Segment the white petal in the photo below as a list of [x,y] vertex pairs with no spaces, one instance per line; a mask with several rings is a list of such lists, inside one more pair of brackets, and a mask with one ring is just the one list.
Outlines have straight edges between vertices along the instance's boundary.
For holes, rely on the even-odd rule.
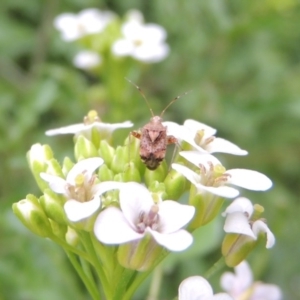
[[225,222],[224,227],[224,231],[227,233],[234,233],[246,235],[252,237],[256,241],[256,237],[251,228],[249,224],[248,218],[242,213],[232,213],[227,216]]
[[121,210],[115,207],[109,207],[101,212],[95,221],[94,230],[95,235],[99,241],[105,244],[121,244],[135,240],[140,239],[144,236],[144,234],[140,234],[133,230],[125,218]]
[[106,192],[111,190],[123,188],[122,187],[126,184],[122,182],[110,181],[106,181],[95,185],[92,188],[92,194],[95,196],[99,196]]
[[75,185],[75,181],[76,177],[80,174],[84,174],[87,180],[91,179],[91,174],[101,165],[104,163],[103,159],[99,157],[92,157],[94,158],[90,158],[82,160],[75,164],[68,174],[66,179],[69,184],[74,185]]
[[252,226],[252,229],[256,237],[261,232],[265,232],[267,240],[266,247],[268,249],[274,246],[275,242],[275,237],[273,233],[270,230],[267,225],[267,224],[260,220],[258,220],[254,222]]
[[165,40],[167,35],[166,31],[162,26],[155,24],[153,24],[149,23],[144,26],[144,30],[145,38],[148,38],[146,39],[152,42],[150,43],[157,43],[161,42]]
[[78,124],[76,124],[63,127],[60,128],[47,130],[45,133],[48,136],[50,136],[62,134],[74,134],[79,132],[85,128],[85,125],[82,123]]
[[73,64],[77,67],[83,69],[90,69],[95,67],[99,65],[100,64],[102,59],[98,53],[93,51],[82,51],[78,53],[77,53],[75,57],[73,59]]
[[141,215],[140,214],[144,212],[148,213],[154,203],[150,193],[147,188],[142,185],[135,182],[129,182],[124,185],[120,190],[119,198],[120,200],[120,206],[125,217],[129,224],[135,229],[136,223],[137,218]]
[[209,126],[203,123],[190,119],[189,119],[185,121],[183,125],[191,130],[195,132],[202,130],[206,131],[205,132],[205,136],[209,137],[215,135],[217,131],[216,129]]
[[222,215],[223,216],[236,212],[246,213],[248,216],[249,219],[252,216],[254,208],[253,209],[253,205],[250,200],[244,197],[240,197],[236,199],[226,208],[226,209]]
[[208,144],[205,148],[209,153],[213,153],[217,152],[233,154],[234,155],[247,155],[248,153],[247,151],[240,148],[236,145],[224,139],[220,138],[215,138],[212,142]]
[[232,170],[228,170],[224,173],[232,175],[228,178],[227,183],[228,183],[242,187],[251,190],[260,191],[264,191],[268,189],[272,186],[272,182],[268,177],[261,173],[256,171],[244,169],[230,169]]
[[180,151],[179,154],[193,164],[198,167],[199,167],[199,164],[201,164],[205,166],[207,168],[209,168],[208,162],[210,162],[214,165],[218,165],[218,164],[222,165],[220,161],[215,157],[213,155],[200,153],[197,151]]
[[[234,300],[232,297],[225,293],[217,293],[219,294],[215,294],[211,299],[212,300]],[[208,298],[207,300],[209,300]]]
[[66,41],[73,41],[79,38],[80,37],[80,33],[78,29],[78,25],[77,16],[74,14],[69,13],[65,13],[58,16],[54,19],[54,26],[60,31],[62,35],[62,39]]
[[182,140],[184,135],[182,130],[183,126],[178,124],[174,122],[168,121],[164,122],[162,122],[163,126],[166,127],[167,127],[167,135],[172,135],[177,138],[177,139]]
[[155,63],[160,61],[166,58],[169,52],[169,47],[167,44],[153,45],[145,44],[141,46],[136,48],[132,55],[132,57],[138,60],[148,63]]
[[259,283],[259,282],[254,284],[254,290],[252,295],[251,296],[250,300],[279,300],[283,299],[282,297],[282,293],[279,287],[273,284],[267,284]]
[[182,251],[186,249],[192,244],[193,240],[193,239],[192,235],[188,232],[184,230],[180,230],[176,232],[168,234],[163,234],[153,230],[148,227],[147,226],[146,231],[150,232],[153,237],[156,241],[157,243],[171,251]]
[[159,209],[158,214],[160,218],[160,225],[158,231],[165,234],[174,232],[178,230],[187,224],[193,217],[195,212],[195,207],[188,205],[184,205],[174,201],[169,200],[165,200],[159,204]]
[[182,281],[179,287],[178,299],[181,300],[206,300],[208,296],[209,297],[213,295],[213,291],[210,285],[207,280],[200,276],[191,276]]
[[75,222],[85,219],[91,216],[100,208],[101,202],[100,198],[97,196],[92,199],[92,200],[85,202],[80,202],[72,199],[67,201],[64,205],[64,209],[67,217],[70,221]]
[[184,176],[185,177],[192,183],[195,185],[199,183],[201,178],[200,177],[199,175],[187,167],[179,164],[173,163],[172,166],[173,169]]
[[199,193],[204,192],[202,191],[208,192],[221,197],[228,198],[235,198],[237,195],[238,197],[239,192],[237,189],[230,187],[226,186],[222,186],[216,187],[205,186],[201,184],[196,184],[196,187]]
[[116,56],[127,56],[132,54],[134,50],[134,45],[129,41],[125,39],[118,39],[112,46],[112,53]]
[[58,176],[52,175],[45,173],[40,173],[40,177],[45,181],[49,183],[49,186],[51,190],[59,194],[64,194],[66,193],[66,189],[65,188],[67,184],[66,180]]

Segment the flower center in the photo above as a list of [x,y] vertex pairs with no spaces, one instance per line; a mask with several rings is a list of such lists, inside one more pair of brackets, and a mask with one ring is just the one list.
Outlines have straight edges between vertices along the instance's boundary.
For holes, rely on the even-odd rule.
[[85,125],[89,125],[94,123],[97,122],[101,122],[101,120],[98,115],[97,111],[93,110],[89,111],[87,115],[84,117],[83,122]]
[[142,212],[140,213],[136,227],[137,227],[139,233],[144,233],[145,229],[148,227],[149,227],[154,230],[157,230],[158,228],[158,224],[159,218],[158,213],[159,209],[158,205],[154,204],[148,213]]
[[133,41],[134,46],[137,47],[141,46],[143,43],[143,41],[139,39],[137,39]]
[[91,179],[87,182],[85,181],[85,177],[84,172],[82,173],[77,175],[75,179],[75,185],[67,184],[66,189],[70,197],[71,198],[80,202],[85,202],[89,201],[93,198],[92,187],[94,183],[96,177],[95,175],[91,177]]
[[198,130],[195,135],[194,140],[197,145],[202,147],[203,148],[209,144],[214,141],[215,137],[214,136],[210,136],[210,137],[204,139],[205,130],[203,129],[199,130]]
[[226,170],[223,166],[219,164],[215,165],[214,166],[212,162],[208,162],[210,168],[206,168],[204,165],[200,164],[199,167],[199,173],[201,177],[201,183],[206,186],[210,186],[215,187],[221,186],[225,184],[230,176],[230,174],[225,174]]

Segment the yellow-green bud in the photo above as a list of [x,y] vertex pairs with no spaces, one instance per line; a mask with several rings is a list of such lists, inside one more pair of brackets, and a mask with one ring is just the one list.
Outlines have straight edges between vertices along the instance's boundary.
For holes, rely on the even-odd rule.
[[51,159],[48,163],[48,165],[46,173],[50,173],[49,174],[61,177],[64,177],[64,175],[61,167],[59,163],[56,159],[52,158],[54,159]]
[[77,233],[73,228],[69,227],[68,226],[67,231],[65,235],[66,242],[72,246],[76,247],[77,246],[79,241],[79,237]]
[[166,162],[164,160],[159,166],[158,168],[154,170],[149,170],[147,167],[144,174],[145,178],[145,182],[147,186],[150,186],[152,182],[156,181],[161,182],[163,182],[166,177],[168,171],[168,167]]
[[100,166],[98,173],[98,175],[100,182],[105,181],[112,181],[114,177],[114,174],[112,170],[110,170],[106,164],[102,164],[104,165]]
[[62,239],[65,239],[65,235],[67,231],[67,227],[66,225],[62,225],[57,223],[54,221],[50,219],[49,219],[52,229],[53,234],[57,236]]
[[124,171],[122,175],[123,181],[126,182],[134,181],[137,182],[141,182],[141,178],[140,174],[138,170],[135,166],[133,162],[130,162],[125,165]]
[[120,173],[124,171],[125,164],[128,163],[129,154],[128,152],[128,148],[126,147],[117,146],[116,151],[111,164],[111,168],[114,173]]
[[115,149],[111,146],[110,145],[107,140],[101,140],[100,145],[99,151],[99,155],[104,161],[110,168],[112,161],[115,154]]
[[42,209],[36,197],[32,195],[27,195],[26,199],[21,200],[18,202],[13,204],[12,208],[14,213],[27,228],[37,235],[44,237],[48,237],[52,235],[51,225],[46,215]]
[[66,177],[67,175],[73,167],[74,165],[74,163],[69,157],[65,157],[63,162],[62,171],[64,176],[62,177]]
[[142,161],[140,157],[140,139],[133,137],[135,136],[130,135],[129,136],[125,141],[125,146],[128,152],[128,156],[130,161],[134,162],[135,165],[137,169],[139,169],[140,174],[143,174],[145,170],[145,165]]
[[118,252],[117,254],[119,263],[124,267],[130,269],[141,271],[145,271],[152,267],[156,261],[160,256],[163,250],[163,248],[156,243],[153,238],[147,235],[142,239],[135,242],[123,244],[119,246]]
[[93,143],[83,136],[79,135],[75,143],[75,147],[74,152],[75,150],[75,156],[77,160],[77,161],[88,158],[95,157],[99,157],[98,152],[96,148]]
[[255,240],[252,238],[246,235],[237,234],[229,233],[231,234],[226,234],[222,244],[222,254],[225,258],[225,260],[226,264],[230,267],[234,267],[244,260],[245,260],[248,255],[254,248],[257,244],[257,240]]
[[165,198],[172,199],[170,198],[169,198],[165,190],[165,184],[163,183],[157,182],[159,181],[154,181],[148,188],[152,195],[154,202],[158,203],[158,200],[163,199],[167,199]]
[[165,184],[166,191],[169,199],[178,200],[183,193],[184,193],[188,186],[188,183],[185,177],[179,173],[174,170],[171,170],[168,174],[164,182]]

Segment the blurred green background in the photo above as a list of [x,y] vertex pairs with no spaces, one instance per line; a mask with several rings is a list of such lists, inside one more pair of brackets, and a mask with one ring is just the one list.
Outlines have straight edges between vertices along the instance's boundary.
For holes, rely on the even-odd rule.
[[[249,258],[256,277],[266,282],[278,284],[284,292],[284,299],[300,299],[300,220],[299,216],[300,172],[300,8],[299,0],[186,0],[145,1],[47,0],[43,1],[1,0],[0,5],[0,151],[1,158],[0,203],[0,300],[90,299],[82,285],[60,249],[51,242],[35,236],[23,227],[11,211],[11,204],[23,198],[28,193],[39,193],[27,165],[25,154],[33,143],[48,143],[53,147],[58,158],[72,154],[72,137],[45,137],[44,130],[80,122],[89,109],[97,109],[101,118],[107,122],[122,122],[122,107],[115,106],[97,94],[97,79],[77,69],[71,63],[75,47],[62,41],[52,24],[54,17],[63,12],[77,12],[85,8],[94,7],[111,10],[122,16],[128,9],[137,8],[143,13],[146,21],[160,24],[167,30],[170,55],[162,63],[150,65],[143,70],[143,76],[133,79],[141,87],[157,113],[175,96],[192,89],[191,93],[175,103],[165,114],[165,120],[183,122],[188,117],[218,128],[218,136],[228,139],[250,152],[247,157],[219,156],[228,169],[238,167],[258,170],[268,175],[274,181],[274,187],[266,193],[243,192],[255,203],[259,203],[265,207],[268,224],[275,234],[277,241],[276,246],[268,251],[262,247],[254,251]],[[202,237],[202,243],[208,250],[178,258],[178,262],[164,274],[162,299],[170,299],[176,295],[178,285],[185,276],[199,274],[220,256],[219,246],[223,233],[219,231],[216,244]],[[128,84],[128,91],[135,101],[125,118],[134,122],[137,129],[150,118],[149,110],[135,88]],[[218,273],[212,280],[215,290],[219,290]],[[117,135],[121,142],[126,133],[120,131]],[[141,291],[137,299],[144,299]],[[131,101],[127,93],[123,98]]]

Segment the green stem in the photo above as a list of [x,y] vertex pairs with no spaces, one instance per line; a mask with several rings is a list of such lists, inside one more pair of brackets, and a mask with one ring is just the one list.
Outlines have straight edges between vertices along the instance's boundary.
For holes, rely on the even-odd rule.
[[156,299],[158,299],[160,288],[162,280],[163,271],[161,265],[160,265],[156,267],[153,273],[152,278],[151,284],[148,297],[147,296],[147,300]]
[[90,280],[83,270],[75,255],[69,251],[65,249],[65,251],[70,261],[86,287],[93,299],[94,300],[100,300],[101,298],[100,294],[96,286],[95,282]]
[[204,275],[205,278],[208,279],[223,268],[225,267],[225,260],[223,256],[215,263],[214,264],[210,269],[207,270],[207,271]]

